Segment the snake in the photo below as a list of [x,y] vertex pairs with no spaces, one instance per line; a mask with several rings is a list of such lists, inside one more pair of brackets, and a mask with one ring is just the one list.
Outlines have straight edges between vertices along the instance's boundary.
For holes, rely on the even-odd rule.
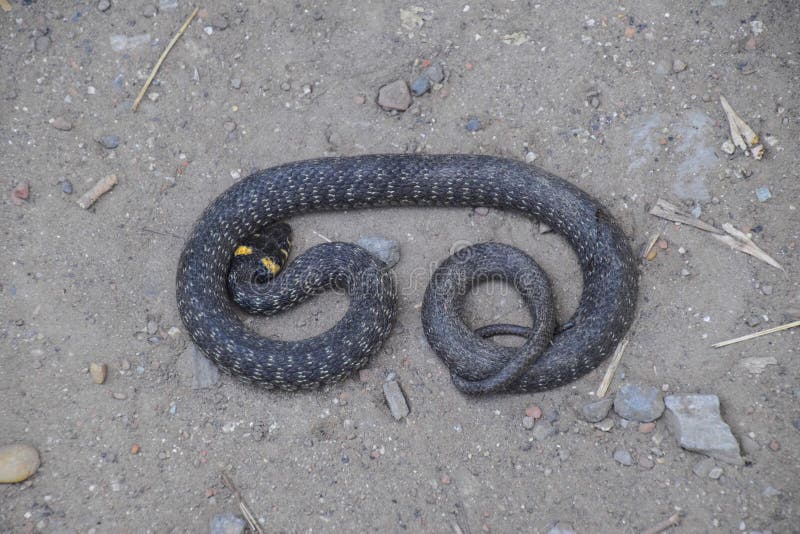
[[[176,277],[177,308],[188,334],[197,347],[223,371],[266,388],[292,391],[315,388],[341,380],[365,366],[390,335],[396,312],[396,293],[388,266],[358,245],[341,242],[323,243],[310,248],[286,264],[291,233],[284,227],[268,255],[250,252],[257,237],[296,215],[313,212],[401,206],[482,207],[517,212],[548,226],[566,240],[574,252],[582,273],[582,292],[576,308],[566,324],[558,326],[548,277],[528,254],[514,246],[490,241],[470,246],[446,258],[434,272],[423,297],[421,322],[430,347],[448,368],[455,387],[468,394],[539,392],[565,385],[590,372],[614,351],[634,321],[638,292],[638,262],[621,227],[601,203],[575,185],[537,166],[504,157],[461,154],[373,154],[322,158],[287,163],[256,171],[230,186],[206,207],[191,229],[179,259]],[[273,316],[331,288],[346,292],[350,302],[344,316],[325,332],[298,341],[263,337],[244,324],[243,311]],[[466,294],[476,283],[493,278],[504,279],[520,293],[534,326],[491,325],[473,332],[463,318]],[[237,275],[231,257],[253,255],[264,268],[260,273]],[[492,342],[492,335],[525,335],[525,342],[516,348]]]

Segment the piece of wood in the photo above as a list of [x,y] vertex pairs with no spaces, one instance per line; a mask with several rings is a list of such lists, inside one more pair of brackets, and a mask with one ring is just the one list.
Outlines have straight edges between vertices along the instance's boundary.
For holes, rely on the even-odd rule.
[[759,337],[770,334],[800,326],[800,320],[798,320],[775,327],[724,341],[710,345],[714,348],[718,348]]
[[656,203],[649,212],[650,214],[670,221],[688,225],[709,232],[722,235],[723,231],[696,218],[680,210],[674,205],[664,200],[659,198]]
[[596,393],[598,399],[604,398],[609,388],[621,360],[624,352],[628,344],[628,339],[626,338],[619,343],[598,389]]
[[728,245],[735,250],[742,252],[757,258],[764,262],[785,272],[785,269],[775,260],[761,249],[744,233],[734,227],[729,223],[725,223],[722,228],[730,235],[714,235],[718,240]]
[[173,37],[161,55],[141,89],[132,106],[132,112],[135,112],[153,80],[165,58],[180,37],[185,31],[198,12],[200,7],[196,7],[177,32]]
[[79,198],[77,202],[80,207],[87,210],[90,207],[103,195],[109,191],[118,183],[116,174],[112,174],[98,181],[92,188]]

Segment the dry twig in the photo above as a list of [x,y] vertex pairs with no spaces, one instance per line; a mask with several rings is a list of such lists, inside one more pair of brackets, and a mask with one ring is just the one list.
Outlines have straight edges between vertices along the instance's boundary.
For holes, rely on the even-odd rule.
[[800,320],[799,320],[768,329],[753,333],[747,335],[716,343],[712,345],[713,348],[717,348],[759,337],[770,334],[800,326]]
[[253,513],[252,513],[243,497],[229,476],[225,471],[220,471],[220,474],[224,482],[238,500],[240,509],[250,527],[251,531],[257,534],[265,534],[260,524],[256,519]]
[[654,525],[643,532],[642,534],[658,534],[674,526],[678,526],[679,525],[684,514],[681,512],[677,512],[668,518]]
[[706,223],[699,219],[692,217],[691,215],[681,211],[674,205],[662,199],[658,199],[655,206],[652,207],[649,214],[671,221],[689,225],[705,231],[717,234],[723,234],[723,232],[715,227]]
[[92,188],[79,198],[77,202],[80,207],[84,209],[88,209],[91,206],[103,195],[113,188],[118,182],[116,174],[112,174],[98,181]]
[[135,112],[158,71],[165,58],[180,37],[185,31],[200,9],[197,6],[178,31],[173,37],[161,55],[141,89],[132,106],[132,112]]
[[597,397],[601,399],[604,398],[612,381],[619,363],[621,362],[622,356],[628,344],[628,339],[626,338],[621,341],[617,347],[600,385],[596,393]]

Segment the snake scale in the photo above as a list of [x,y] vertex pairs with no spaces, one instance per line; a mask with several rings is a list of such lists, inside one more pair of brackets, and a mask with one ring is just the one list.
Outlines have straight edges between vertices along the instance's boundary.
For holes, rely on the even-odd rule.
[[[330,287],[345,289],[351,302],[343,318],[326,332],[304,340],[285,341],[261,337],[242,324],[228,290],[228,266],[236,244],[273,223],[307,212],[406,205],[471,207],[480,206],[516,211],[546,224],[566,239],[576,254],[583,276],[583,292],[568,328],[553,335],[554,312],[548,307],[549,287],[531,258],[516,248],[496,243],[479,244],[448,258],[434,274],[423,301],[422,322],[431,347],[449,367],[455,385],[466,393],[533,392],[561,386],[596,368],[613,350],[633,322],[638,290],[638,265],[623,232],[599,203],[574,185],[537,167],[508,159],[479,155],[370,155],[298,161],[258,171],[231,186],[207,207],[194,226],[179,260],[176,282],[178,310],[192,340],[218,367],[238,377],[267,387],[291,390],[312,388],[344,378],[365,365],[390,333],[395,311],[395,290],[384,264],[359,247],[344,242],[316,245],[294,260],[269,283],[260,288],[248,307],[265,314],[277,313]],[[494,276],[507,279],[520,293],[534,318],[534,334],[519,348],[502,347],[469,330],[460,317],[466,288],[480,278]]]

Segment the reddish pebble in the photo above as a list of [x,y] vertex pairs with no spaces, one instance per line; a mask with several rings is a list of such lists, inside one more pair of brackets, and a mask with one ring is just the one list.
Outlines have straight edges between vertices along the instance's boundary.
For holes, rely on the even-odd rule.
[[373,459],[378,459],[380,456],[380,452],[377,450],[373,450],[372,452],[371,450],[370,457]]
[[665,240],[661,239],[657,242],[658,247],[663,250],[665,250],[668,248],[668,244]]
[[535,406],[530,406],[525,409],[525,415],[534,419],[534,420],[538,420],[542,415],[542,411],[540,407],[533,405]]
[[444,87],[437,92],[439,93],[437,93],[440,98],[447,98],[449,95],[449,90],[445,87]]
[[644,423],[640,423],[638,427],[638,431],[641,433],[648,433],[652,432],[655,428],[656,425],[655,422],[648,422]]
[[471,62],[467,62],[465,65],[465,69],[468,71],[474,70],[473,69],[474,67],[472,63]]
[[356,95],[354,98],[354,102],[359,105],[363,105],[366,101],[366,99],[365,95]]
[[420,64],[420,67],[423,68],[430,66],[431,62],[429,59],[423,59]]
[[751,35],[750,37],[745,44],[745,48],[748,50],[754,50],[756,47],[756,42],[755,37]]
[[13,204],[18,205],[23,204],[23,201],[27,200],[29,196],[29,182],[26,180],[16,186],[13,190],[11,196]]
[[663,137],[659,137],[658,142],[661,145],[666,145],[668,142],[667,138],[662,136]]
[[140,449],[140,446],[136,443],[135,443],[131,445],[130,449],[130,453],[131,455],[135,455],[139,453]]
[[217,492],[216,493],[216,489],[212,488],[208,488],[205,490],[205,494],[206,498],[209,498],[215,496]]
[[775,439],[774,438],[770,440],[769,445],[768,445],[771,450],[775,451],[779,451],[781,447],[779,442]]
[[628,38],[632,38],[636,33],[636,28],[632,26],[629,26],[625,28],[624,33],[625,37]]
[[446,474],[442,474],[440,478],[440,483],[443,485],[449,485],[450,483],[450,477]]

